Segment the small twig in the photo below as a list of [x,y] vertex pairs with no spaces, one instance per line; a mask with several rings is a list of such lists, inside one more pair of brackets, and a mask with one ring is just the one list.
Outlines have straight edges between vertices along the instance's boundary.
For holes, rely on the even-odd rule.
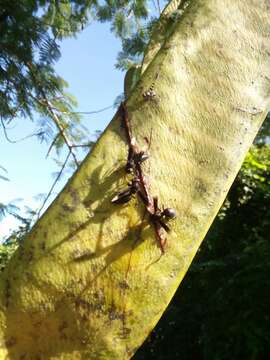
[[142,171],[141,164],[136,164],[136,172],[140,181],[141,187],[143,191],[144,198],[146,199],[146,203],[145,203],[148,213],[153,214],[154,210],[153,205],[153,199],[150,193],[150,191],[145,181],[145,178]]
[[159,12],[159,16],[160,15],[160,11],[155,0],[152,0],[152,3],[156,11]]
[[2,116],[1,117],[1,124],[3,129],[4,135],[7,141],[11,143],[16,143],[16,141],[10,139],[7,133],[7,131],[5,125],[3,121]]
[[18,139],[14,140],[10,138],[7,132],[7,129],[5,125],[2,116],[1,118],[1,124],[3,129],[4,135],[7,141],[10,143],[14,144],[25,140],[32,137],[41,135],[44,132],[41,132],[30,134]]
[[[59,132],[55,137],[50,145],[50,146],[46,155],[46,159],[47,158],[53,147],[60,134]],[[72,148],[81,148],[85,147],[90,148],[91,146],[91,144],[73,144],[69,146]]]
[[68,115],[73,114],[80,114],[87,115],[100,113],[107,110],[111,108],[113,108],[114,105],[110,105],[110,106],[103,108],[99,110],[91,111],[63,111],[58,109],[57,107],[53,106],[52,105],[52,109],[56,111],[61,113],[62,114]]
[[98,110],[88,111],[79,111],[69,112],[69,114],[81,114],[86,115],[97,114],[105,111],[110,109],[114,107],[113,103],[112,105],[102,108]]
[[[145,209],[149,215],[149,219],[154,229],[157,241],[163,255],[165,251],[166,237],[163,232],[163,228],[167,233],[170,229],[162,220],[166,215],[171,218],[175,217],[175,210],[167,208],[166,213],[161,211],[158,206],[158,199],[151,196],[149,187],[145,180],[141,164],[142,161],[135,160],[137,155],[144,152],[139,151],[134,143],[135,139],[132,135],[126,104],[123,101],[120,106],[121,113],[129,147],[127,164],[131,165],[134,177],[128,189],[118,194],[112,201],[115,204],[120,204],[128,202],[131,199],[132,195],[136,193],[142,201],[145,206]],[[152,139],[152,131],[151,133],[151,141]]]
[[47,98],[46,99],[46,94],[44,93],[42,89],[41,88],[42,95],[44,98],[42,102],[38,99],[37,99],[44,107],[43,101],[45,102],[45,105],[49,111],[53,120],[59,131],[74,160],[77,167],[79,167],[79,163],[73,150],[73,144],[70,143],[68,138],[65,133],[60,121],[58,117],[54,111],[51,104]]
[[[128,158],[126,168],[127,173],[133,173],[134,176],[127,189],[119,193],[112,199],[112,203],[117,204],[123,204],[128,202],[135,193],[141,199],[149,216],[149,222],[153,226],[157,242],[163,255],[165,252],[165,247],[167,238],[165,234],[166,233],[170,232],[170,228],[165,222],[174,219],[177,215],[175,209],[171,208],[160,209],[158,205],[158,197],[152,197],[150,193],[149,185],[145,178],[142,168],[142,162],[148,159],[148,155],[143,151],[139,150],[135,142],[135,138],[132,134],[127,108],[125,103],[123,101],[120,106],[123,124],[125,129],[129,147],[128,154]],[[151,129],[150,140],[144,138],[147,142],[149,146],[152,140],[152,131]]]
[[[126,105],[123,101],[120,106],[122,111],[122,117],[125,130],[129,146],[128,158],[128,162],[131,160],[130,157],[139,152],[135,150],[134,138],[132,135],[131,126],[129,121],[128,112],[126,106]],[[138,193],[145,199],[146,199],[146,206],[150,209],[151,209],[153,202],[148,188],[145,182],[144,176],[142,171],[141,164],[137,162],[133,164],[135,168],[133,169],[135,174],[139,179],[141,187],[142,192]]]
[[54,145],[60,134],[59,132],[54,138],[50,145],[46,155],[46,159],[48,157]]
[[160,2],[161,1],[157,0],[157,5],[159,13],[160,16],[161,14],[161,9]]
[[50,114],[55,124],[64,140],[65,143],[69,150],[69,151],[73,158],[77,167],[79,167],[79,163],[73,150],[72,145],[69,141],[68,137],[66,135],[59,119],[53,108],[53,106],[47,98],[46,94],[41,86],[37,83],[35,74],[34,73],[32,69],[32,65],[28,62],[26,64],[27,68],[28,66],[29,71],[39,90],[43,98],[43,99],[34,98],[41,106],[46,107]]
[[51,195],[53,191],[53,190],[60,178],[66,165],[71,154],[71,152],[69,151],[65,160],[61,168],[61,169],[53,183],[49,191],[40,208],[37,213],[37,218],[39,219],[41,212],[43,209],[47,201]]
[[91,147],[91,144],[74,144],[76,145],[71,145],[72,148],[89,147],[87,148]]

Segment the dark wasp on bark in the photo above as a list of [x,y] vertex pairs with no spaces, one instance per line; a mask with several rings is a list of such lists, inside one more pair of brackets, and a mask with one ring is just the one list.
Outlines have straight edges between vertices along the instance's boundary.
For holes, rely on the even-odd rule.
[[145,151],[141,151],[137,152],[136,151],[134,148],[134,146],[130,147],[129,148],[128,157],[127,162],[125,168],[127,173],[132,173],[136,167],[136,165],[140,164],[147,160],[149,157],[149,156]]
[[136,194],[139,190],[140,189],[139,180],[135,178],[130,182],[128,184],[128,188],[118,193],[111,201],[114,204],[123,204],[129,202],[135,193]]
[[176,218],[177,214],[176,215],[176,210],[172,208],[166,208],[162,211],[158,206],[158,198],[154,196],[153,201],[153,210],[154,211],[149,214],[150,220],[154,226],[156,237],[158,241],[161,251],[163,254],[165,252],[166,236],[162,229],[164,229],[166,233],[169,233],[171,230],[169,226],[167,224],[168,221],[173,219]]

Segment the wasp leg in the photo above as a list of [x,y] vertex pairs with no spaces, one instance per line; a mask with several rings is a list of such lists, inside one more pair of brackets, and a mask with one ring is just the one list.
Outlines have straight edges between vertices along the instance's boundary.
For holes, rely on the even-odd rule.
[[161,219],[159,219],[157,220],[165,231],[169,233],[171,230],[168,225],[164,223]]
[[163,234],[161,225],[160,225],[158,221],[157,223],[156,220],[153,224],[157,241],[160,248],[162,254],[166,253],[165,252],[165,247],[167,239],[165,235]]
[[127,189],[117,194],[111,201],[111,203],[116,204],[122,204],[126,203],[130,201],[132,197],[132,193],[130,189]]

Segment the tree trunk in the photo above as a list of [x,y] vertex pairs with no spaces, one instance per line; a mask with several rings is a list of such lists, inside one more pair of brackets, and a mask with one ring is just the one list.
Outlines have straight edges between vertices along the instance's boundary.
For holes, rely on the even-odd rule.
[[[92,151],[58,197],[35,226],[9,264],[1,279],[1,311],[0,316],[1,342],[0,359],[127,359],[131,357],[158,321],[187,270],[200,244],[220,207],[269,108],[270,78],[270,20],[269,15],[270,3],[266,0],[192,0],[161,48],[147,67],[126,103],[131,127],[140,149],[147,148],[150,137],[149,158],[142,165],[152,196],[158,196],[160,206],[175,208],[179,216],[169,224],[173,231],[167,235],[167,245],[162,256],[153,226],[141,198],[135,195],[127,204],[112,204],[111,199],[126,187],[131,175],[127,175],[124,169],[127,157],[127,141],[120,112],[118,112]],[[141,96],[151,88],[156,96]]]

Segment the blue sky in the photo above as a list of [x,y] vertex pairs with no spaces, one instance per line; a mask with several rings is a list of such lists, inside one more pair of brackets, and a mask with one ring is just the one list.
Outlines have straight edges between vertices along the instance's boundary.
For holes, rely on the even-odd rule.
[[[120,41],[111,34],[109,25],[94,23],[86,28],[82,33],[75,38],[64,40],[61,45],[62,56],[56,66],[57,71],[69,84],[69,92],[77,97],[79,111],[88,111],[97,110],[113,104],[117,96],[123,92],[123,85],[124,73],[115,68],[116,57],[121,47]],[[1,132],[0,139],[0,165],[8,170],[7,177],[11,180],[8,182],[0,180],[1,191],[0,196],[0,202],[6,203],[19,198],[24,199],[17,204],[20,206],[27,205],[34,208],[40,204],[33,198],[38,194],[48,192],[53,181],[52,173],[59,170],[52,158],[45,159],[48,148],[47,144],[40,144],[36,138],[30,138],[12,145],[6,141]],[[96,130],[103,130],[113,116],[115,109],[111,109],[98,114],[84,116],[83,124],[89,129],[89,133],[93,134]],[[36,128],[34,123],[26,119],[16,119],[11,125],[9,132],[10,139],[18,139],[34,132]],[[11,217],[7,217],[0,224],[0,241],[12,229],[16,226],[16,221]],[[65,184],[63,180],[58,186],[57,191]]]

